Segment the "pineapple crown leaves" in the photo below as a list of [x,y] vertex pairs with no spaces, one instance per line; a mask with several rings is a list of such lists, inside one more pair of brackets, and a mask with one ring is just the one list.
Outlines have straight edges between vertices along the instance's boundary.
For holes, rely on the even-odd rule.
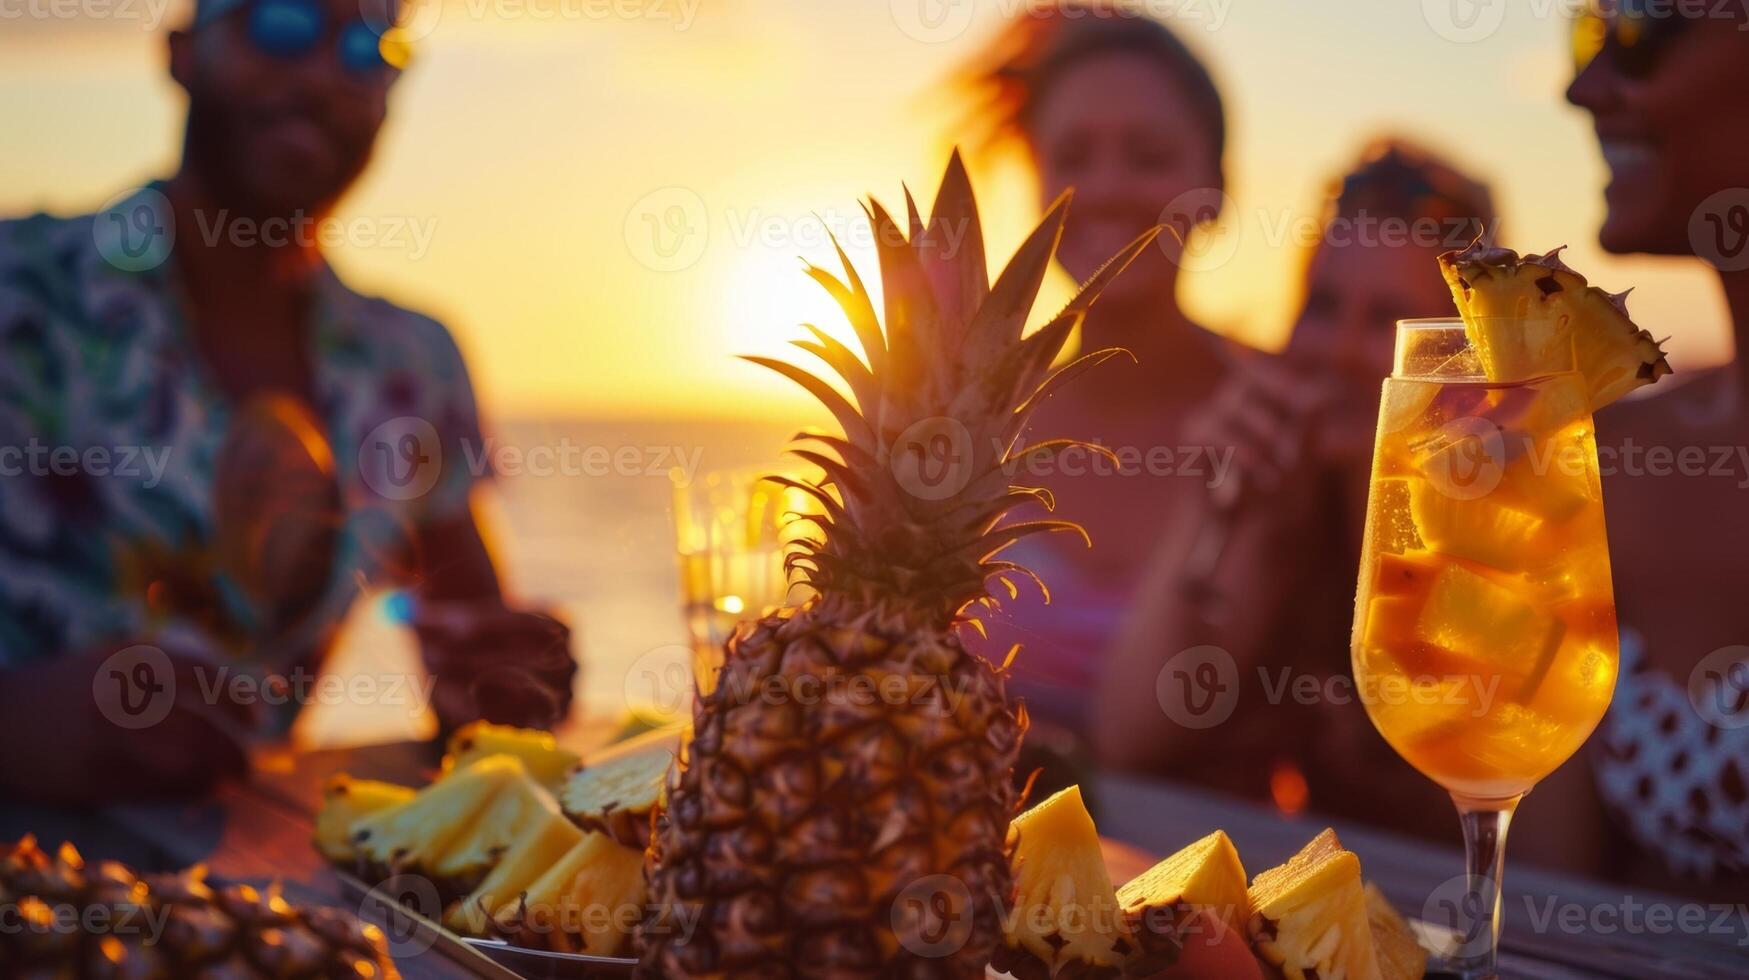
[[1126,351],[1096,350],[1052,371],[1057,358],[1101,291],[1153,242],[1159,228],[1144,233],[1095,272],[1061,313],[1027,336],[1025,326],[1061,237],[1071,194],[1055,201],[994,282],[990,281],[976,199],[958,151],[951,157],[927,221],[907,188],[903,222],[873,198],[865,208],[874,236],[883,294],[880,312],[845,250],[833,239],[843,278],[810,263],[805,272],[831,296],[847,316],[860,352],[813,325],[803,325],[811,337],[793,343],[822,361],[843,386],[775,357],[745,357],[792,380],[824,405],[840,426],[841,435],[800,434],[789,452],[820,469],[818,480],[776,479],[810,496],[819,512],[796,516],[819,529],[786,557],[788,568],[824,594],[854,592],[918,602],[954,616],[976,599],[988,599],[985,582],[994,576],[1016,592],[1007,576],[1031,573],[994,555],[1031,533],[1082,530],[1068,521],[1040,520],[1000,527],[1006,514],[1029,501],[1053,507],[1054,500],[1040,488],[1011,485],[1011,475],[1082,443],[1067,438],[1020,446],[1025,423],[1040,400],[1068,381]]

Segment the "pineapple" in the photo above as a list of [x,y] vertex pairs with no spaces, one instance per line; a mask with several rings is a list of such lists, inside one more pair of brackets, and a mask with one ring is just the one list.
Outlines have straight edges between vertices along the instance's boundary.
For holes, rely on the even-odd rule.
[[442,767],[445,774],[461,769],[489,755],[510,754],[521,759],[530,775],[541,784],[556,792],[580,760],[577,754],[558,748],[554,735],[544,731],[499,725],[484,721],[475,721],[460,728],[450,738]]
[[340,773],[332,778],[324,788],[322,805],[316,816],[314,839],[315,846],[328,860],[349,864],[356,856],[352,838],[352,826],[360,818],[412,800],[415,793],[414,789],[378,781],[358,779]]
[[444,924],[454,931],[477,936],[487,935],[492,914],[519,895],[583,841],[584,833],[565,819],[557,818],[541,822],[540,826],[513,841],[487,875],[469,894],[446,909],[443,918]]
[[643,853],[620,845],[603,833],[587,833],[515,898],[499,906],[492,918],[491,931],[516,945],[555,952],[615,956],[628,951],[636,925],[644,918],[647,906]]
[[1440,266],[1466,324],[1466,330],[1490,380],[1517,381],[1575,367],[1586,380],[1593,412],[1672,371],[1657,340],[1634,324],[1626,311],[1626,293],[1612,295],[1592,286],[1559,258],[1560,248],[1545,255],[1520,256],[1510,249],[1485,246],[1480,239],[1466,249],[1441,255]]
[[[1117,897],[1137,949],[1126,969],[1133,976],[1149,976],[1171,965],[1188,942],[1219,943],[1228,932],[1242,936],[1251,916],[1246,875],[1235,846],[1223,831],[1216,831],[1169,857],[1119,889]],[[1217,934],[1197,936],[1192,930],[1210,928]]]
[[1368,918],[1383,980],[1421,980],[1425,975],[1428,956],[1407,923],[1374,884],[1367,882],[1364,887]]
[[[1017,799],[1010,777],[1026,721],[1008,701],[999,667],[967,653],[959,634],[992,583],[1030,573],[996,556],[1007,544],[1035,532],[1080,529],[1056,520],[997,527],[1013,508],[1042,499],[1039,491],[1009,486],[1009,474],[1064,450],[1067,440],[1020,446],[1021,431],[1041,388],[1115,355],[1115,350],[1089,354],[1052,375],[1051,365],[1098,292],[1153,240],[1145,234],[1106,265],[1059,317],[1026,338],[1022,330],[1061,234],[1067,200],[1058,200],[993,286],[989,285],[974,195],[957,152],[948,168],[927,226],[909,199],[905,226],[870,202],[885,304],[884,332],[868,291],[844,255],[845,282],[819,268],[808,271],[844,308],[863,350],[860,356],[824,331],[799,343],[840,375],[851,396],[786,362],[751,359],[796,381],[826,405],[842,427],[843,437],[809,436],[820,448],[794,451],[826,474],[821,481],[792,483],[819,502],[818,531],[789,561],[816,594],[805,603],[741,625],[727,644],[717,685],[694,705],[694,739],[672,785],[652,843],[651,892],[657,915],[643,928],[642,976],[675,978],[726,975],[875,976],[921,970],[937,976],[980,977],[1001,941],[1000,909],[1014,886],[1005,842]],[[957,953],[924,957],[912,942],[938,913],[969,930]],[[958,882],[951,909],[894,903],[909,885],[939,876]]]
[[353,840],[358,862],[365,873],[376,878],[411,871],[429,878],[445,902],[474,889],[513,841],[551,819],[562,819],[553,800],[531,779],[519,758],[505,754],[487,757],[422,790],[405,803],[371,814],[353,824]]
[[1250,898],[1254,911],[1248,930],[1257,954],[1291,980],[1382,980],[1357,858],[1342,847],[1333,830],[1326,829],[1285,864],[1258,875],[1251,885]]
[[560,802],[564,813],[581,828],[604,832],[623,845],[643,850],[649,846],[653,815],[661,799],[665,778],[685,739],[691,734],[685,725],[653,730],[604,749],[571,775],[561,791]]
[[1014,858],[1018,898],[1008,918],[1003,945],[998,950],[991,965],[1021,980],[1052,978],[1106,978],[1119,976],[1135,949],[1104,860],[1097,831],[1077,786],[1070,786],[1015,819],[1011,829],[1017,841]]
[[16,911],[14,928],[0,929],[0,976],[26,978],[238,978],[316,977],[379,980],[400,976],[387,954],[382,931],[333,908],[294,908],[274,887],[264,892],[242,884],[215,889],[207,883],[203,867],[172,875],[139,876],[118,862],[104,862],[90,869],[69,844],[50,857],[28,836],[16,844],[0,846],[0,902]]

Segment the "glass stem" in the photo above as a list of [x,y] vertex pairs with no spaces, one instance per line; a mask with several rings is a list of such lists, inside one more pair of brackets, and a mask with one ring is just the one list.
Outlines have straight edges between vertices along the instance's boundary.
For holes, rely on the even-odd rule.
[[1501,883],[1504,870],[1505,847],[1510,821],[1523,795],[1504,800],[1476,800],[1453,794],[1460,816],[1466,851],[1466,872],[1461,902],[1455,910],[1458,948],[1449,966],[1466,980],[1486,980],[1498,977],[1497,962],[1498,942],[1501,929]]

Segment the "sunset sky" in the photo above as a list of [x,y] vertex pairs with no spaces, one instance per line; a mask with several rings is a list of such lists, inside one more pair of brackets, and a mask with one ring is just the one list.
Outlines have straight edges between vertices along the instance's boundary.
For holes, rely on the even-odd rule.
[[[898,200],[902,179],[927,196],[950,148],[955,107],[942,82],[1023,0],[446,0],[425,0],[417,62],[400,84],[377,161],[340,216],[359,238],[333,257],[352,283],[440,316],[459,336],[488,409],[504,415],[776,414],[794,409],[796,396],[730,354],[779,351],[804,320],[841,328],[828,303],[801,275],[798,256],[825,262],[831,254],[821,225],[858,237],[860,194]],[[1464,41],[1441,0],[1186,0],[1153,3],[1211,63],[1230,100],[1238,250],[1223,267],[1186,277],[1188,308],[1207,325],[1273,347],[1292,315],[1297,249],[1278,240],[1291,219],[1316,213],[1319,189],[1368,136],[1391,130],[1423,138],[1495,181],[1509,243],[1532,251],[1570,242],[1574,264],[1613,289],[1634,283],[1636,318],[1671,342],[1678,369],[1727,355],[1723,308],[1710,273],[1690,263],[1606,259],[1594,246],[1604,171],[1585,117],[1560,99],[1569,71],[1561,3],[1514,4],[1498,30]],[[174,169],[183,104],[165,74],[163,32],[186,14],[169,0],[15,0],[0,10],[0,123],[9,150],[0,160],[0,212],[92,210],[116,192]],[[975,160],[995,256],[1005,256],[1038,213],[1028,177],[1014,165]],[[853,255],[872,269],[870,249],[853,247]]]

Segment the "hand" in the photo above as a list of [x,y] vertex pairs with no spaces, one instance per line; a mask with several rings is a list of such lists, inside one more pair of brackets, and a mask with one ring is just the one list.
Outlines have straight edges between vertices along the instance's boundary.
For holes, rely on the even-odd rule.
[[1208,402],[1191,413],[1184,425],[1184,441],[1190,445],[1208,447],[1217,459],[1230,452],[1225,477],[1211,489],[1216,507],[1229,512],[1248,499],[1271,498],[1284,490],[1303,489],[1312,461],[1309,449],[1316,416],[1329,399],[1323,383],[1309,380],[1277,356],[1253,355],[1234,364],[1234,373]]
[[550,729],[569,714],[578,667],[570,652],[570,630],[564,623],[545,613],[514,610],[498,599],[422,602],[413,622],[427,667],[433,675],[433,708],[444,732],[476,719],[524,727]]
[[56,804],[106,804],[132,798],[201,796],[225,779],[242,776],[248,769],[247,745],[257,720],[258,705],[232,701],[215,658],[146,644],[109,647],[22,666],[0,676],[0,780],[6,796]]

